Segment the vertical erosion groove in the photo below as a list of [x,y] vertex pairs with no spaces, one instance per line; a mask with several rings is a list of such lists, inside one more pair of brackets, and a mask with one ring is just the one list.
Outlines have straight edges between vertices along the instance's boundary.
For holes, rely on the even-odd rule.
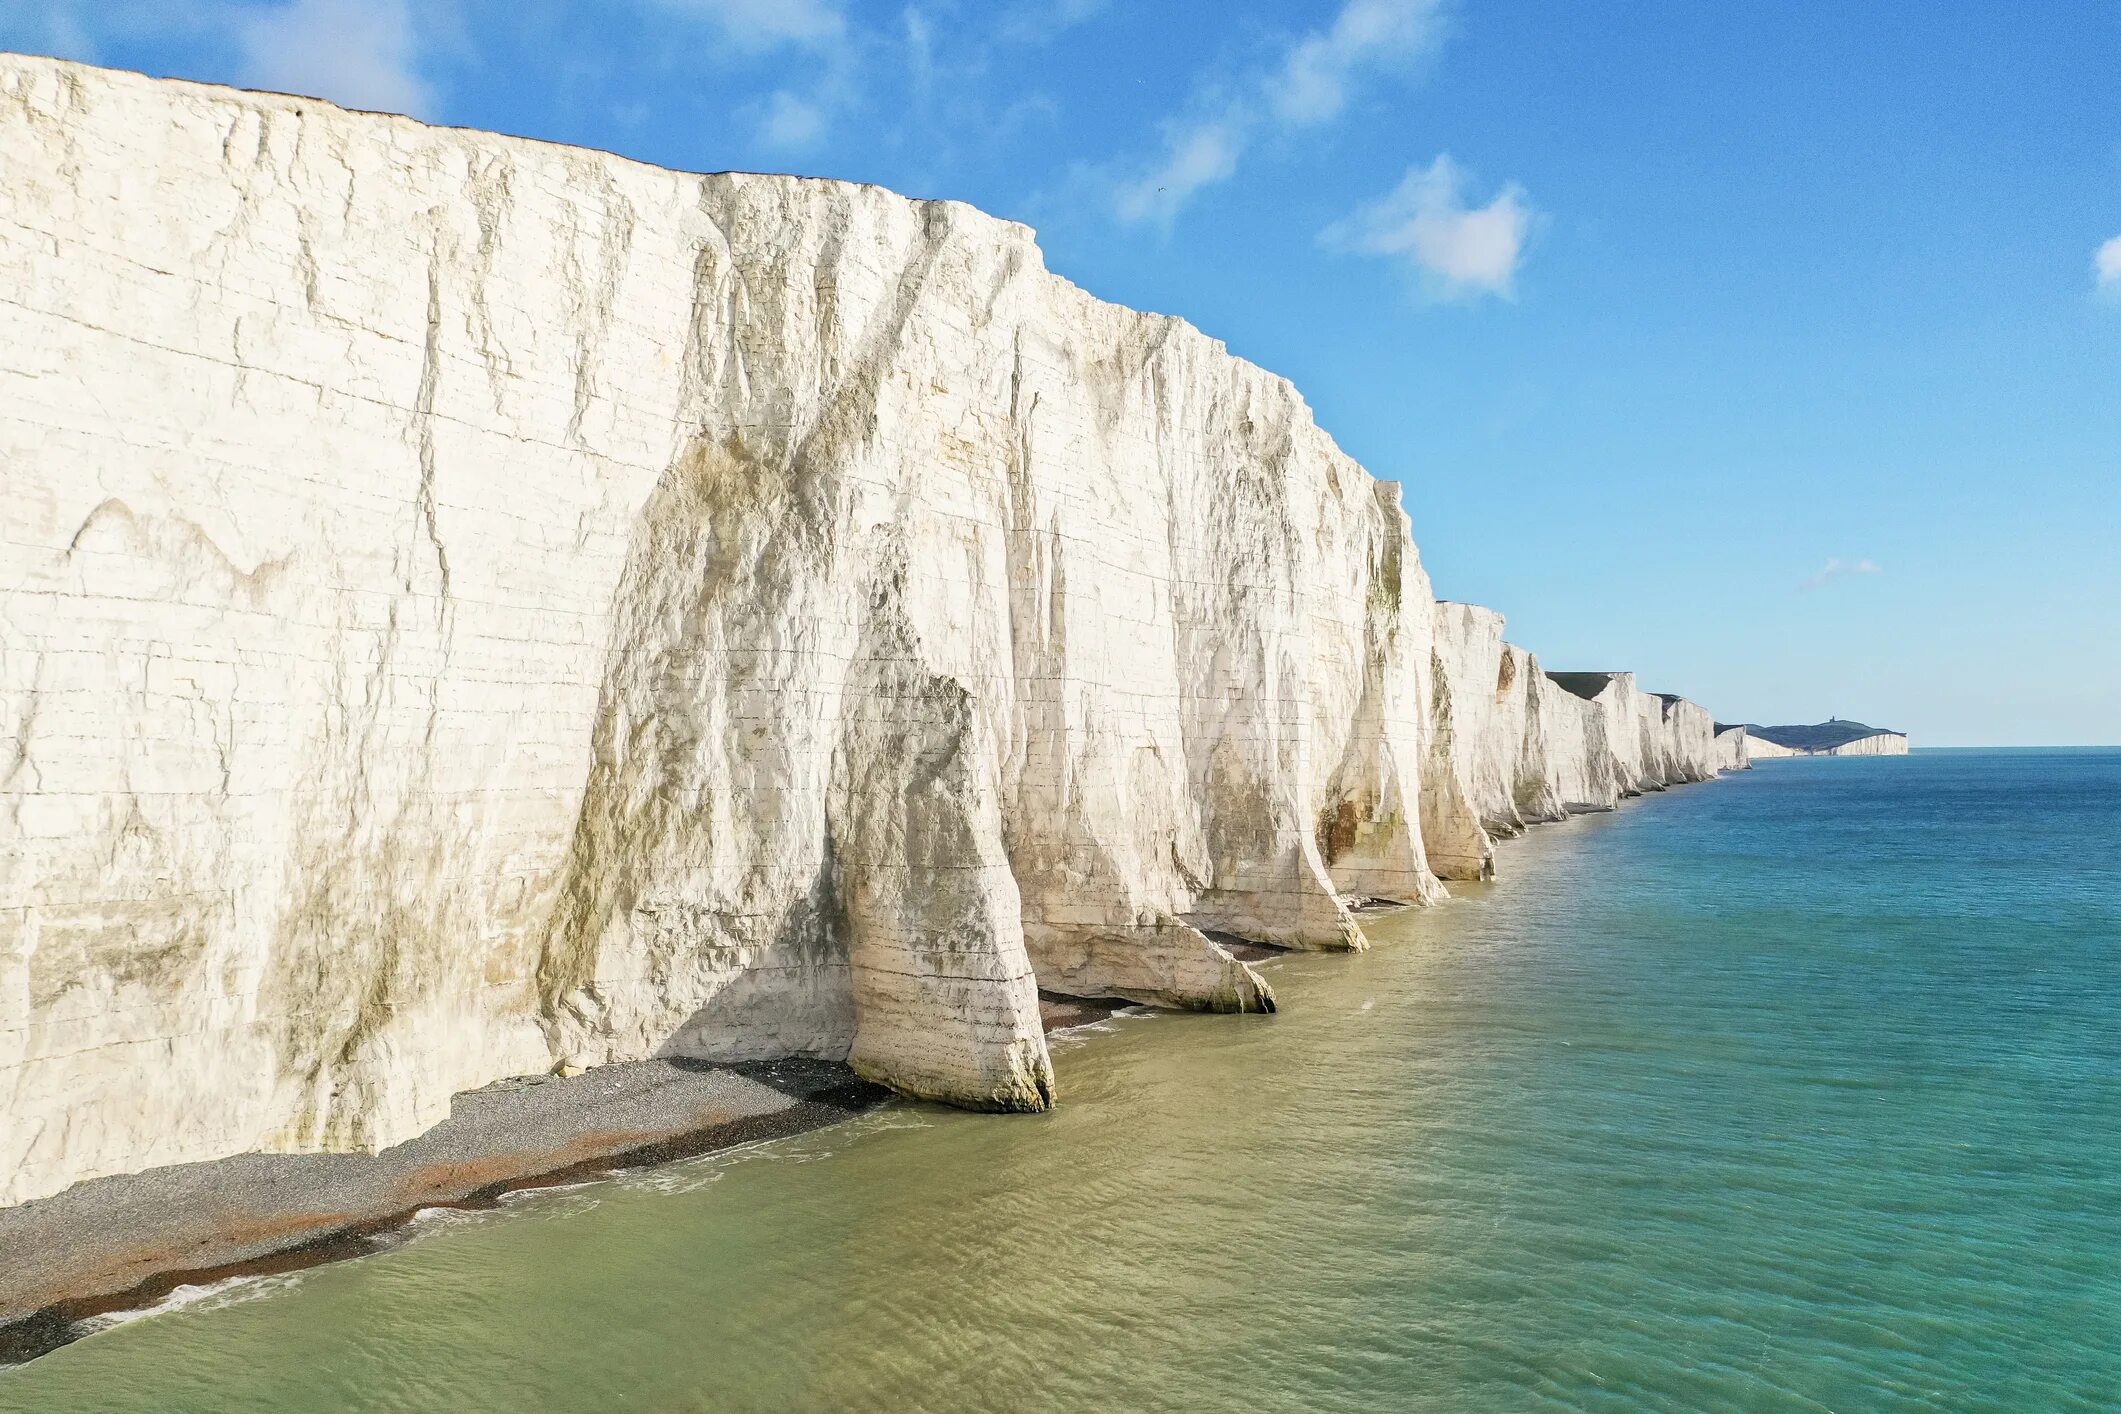
[[[1362,948],[1361,906],[1439,898],[1440,880],[1490,877],[1496,836],[1744,763],[1700,708],[1643,693],[1625,672],[1548,676],[1485,609],[1436,602],[1398,502],[1318,429],[1297,390],[1178,320],[1114,307],[1047,273],[1029,231],[960,206],[825,180],[671,173],[597,153],[17,55],[0,55],[0,224],[29,234],[0,255],[23,300],[0,302],[0,383],[0,479],[11,511],[0,630],[0,813],[19,842],[0,879],[0,1204],[26,1201],[90,1176],[255,1150],[381,1147],[446,1115],[451,1093],[529,1070],[649,1057],[838,1059],[907,1092],[990,1109],[1043,1109],[1055,1093],[1037,991],[1229,1012],[1272,1011],[1264,948]],[[109,197],[131,188],[188,195],[149,207]],[[110,419],[112,387],[153,417]]]

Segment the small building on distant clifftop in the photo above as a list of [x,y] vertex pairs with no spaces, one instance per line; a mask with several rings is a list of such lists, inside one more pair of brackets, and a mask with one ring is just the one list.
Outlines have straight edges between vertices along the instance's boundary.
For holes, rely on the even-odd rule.
[[1750,760],[1795,756],[1859,756],[1906,755],[1910,747],[1905,733],[1833,717],[1824,723],[1808,725],[1744,726]]

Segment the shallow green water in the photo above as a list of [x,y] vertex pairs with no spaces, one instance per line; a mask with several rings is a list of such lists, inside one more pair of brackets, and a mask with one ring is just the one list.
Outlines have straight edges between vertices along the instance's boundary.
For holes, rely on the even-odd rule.
[[1380,926],[1369,956],[1289,958],[1272,968],[1286,1010],[1274,1018],[1150,1017],[1061,1043],[1062,1109],[1006,1120],[899,1106],[839,1130],[439,1221],[432,1235],[387,1255],[223,1292],[90,1338],[0,1377],[0,1407],[11,1410],[1492,1409],[2114,1409],[2121,1390],[2121,753],[2026,753],[1786,762],[1547,830],[1505,848],[1503,884]]

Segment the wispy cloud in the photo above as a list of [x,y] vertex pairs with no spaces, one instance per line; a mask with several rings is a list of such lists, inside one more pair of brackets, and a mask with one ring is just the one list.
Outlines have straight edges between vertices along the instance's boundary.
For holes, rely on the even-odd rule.
[[1281,45],[1271,62],[1232,83],[1203,84],[1184,114],[1164,124],[1162,153],[1110,181],[1112,209],[1121,222],[1168,225],[1195,194],[1234,176],[1249,149],[1265,135],[1314,128],[1341,117],[1362,84],[1373,76],[1402,70],[1435,46],[1441,34],[1440,0],[1347,0],[1331,24]]
[[[902,159],[902,185],[948,189],[962,165],[991,156],[1033,124],[1052,124],[1060,111],[1052,96],[1020,82],[998,85],[999,74],[1024,49],[1050,44],[1107,12],[1108,0],[910,0],[889,20],[855,32],[850,48],[859,50],[858,94],[849,95],[848,110],[860,107],[872,120],[868,137]],[[875,13],[859,5],[849,10],[855,16]],[[891,6],[877,5],[875,11],[889,13]]]
[[[905,0],[873,5],[846,0],[616,0],[604,7],[573,0],[529,0],[510,9],[460,0],[0,0],[0,47],[97,62],[145,44],[182,52],[184,76],[310,94],[352,106],[440,118],[451,73],[480,66],[487,36],[520,15],[532,33],[569,32],[576,21],[624,8],[646,19],[649,39],[673,62],[713,70],[708,94],[721,95],[736,129],[752,133],[762,152],[812,153],[859,117],[869,123],[863,139],[890,150],[923,154],[935,173],[948,172],[961,150],[993,151],[1032,124],[1051,124],[1059,112],[1053,98],[1035,88],[994,93],[993,71],[1006,51],[1053,42],[1115,11],[1112,0]],[[652,113],[645,84],[606,94],[599,106],[625,127],[639,127]]]
[[860,98],[859,72],[874,39],[854,26],[844,0],[632,0],[637,7],[666,17],[672,27],[667,39],[676,45],[705,38],[714,46],[705,57],[784,76],[796,62],[802,66],[801,80],[735,106],[734,117],[751,128],[761,147],[779,154],[803,153],[819,147],[832,127]]
[[[716,58],[775,84],[771,92],[738,105],[734,113],[764,148],[786,155],[814,151],[859,114],[871,120],[868,138],[883,145],[945,152],[957,143],[1003,132],[1051,100],[1021,94],[999,114],[977,94],[993,49],[1002,44],[1046,42],[1100,14],[1107,0],[1020,0],[964,5],[952,0],[913,0],[900,6],[854,4],[851,0],[631,0],[683,29],[703,31],[722,43]],[[902,84],[903,96],[884,99]]]
[[2117,235],[2103,243],[2096,251],[2093,263],[2096,289],[2106,293],[2121,293],[2121,235]]
[[925,111],[932,107],[935,92],[936,58],[934,29],[928,18],[917,6],[909,5],[902,15],[902,23],[907,81],[914,107]]
[[1868,558],[1851,560],[1835,557],[1827,560],[1821,568],[1800,582],[1799,589],[1804,592],[1815,591],[1840,578],[1850,575],[1875,575],[1883,572],[1881,566]]
[[[291,0],[197,0],[177,5],[168,0],[0,0],[0,50],[47,55],[90,63],[111,62],[112,50],[131,43],[180,40],[217,59],[230,60],[235,27],[244,19],[286,7]],[[216,71],[211,64],[186,75],[225,82],[236,77],[232,66]]]
[[999,32],[1002,37],[1011,41],[1038,43],[1051,39],[1064,31],[1101,15],[1107,8],[1107,0],[1017,0],[999,11]]
[[1353,87],[1368,74],[1397,67],[1421,55],[1439,39],[1438,0],[1349,0],[1330,28],[1307,35],[1290,48],[1278,72],[1268,81],[1267,94],[1275,117],[1301,127],[1338,118],[1348,104]]
[[667,12],[712,23],[730,43],[744,50],[761,51],[785,46],[816,47],[835,45],[845,39],[849,26],[840,0],[649,0],[655,6]]
[[239,11],[234,18],[234,35],[241,54],[243,82],[253,86],[325,98],[349,107],[431,116],[435,108],[435,93],[417,70],[415,30],[405,0],[295,0],[292,4]]
[[1402,260],[1416,275],[1426,296],[1437,299],[1457,299],[1489,294],[1510,298],[1534,215],[1521,186],[1508,183],[1483,205],[1469,206],[1464,198],[1465,175],[1448,155],[1440,155],[1427,168],[1411,167],[1394,191],[1321,232],[1321,241],[1329,247]]
[[1173,126],[1168,129],[1165,155],[1157,166],[1133,180],[1122,183],[1113,195],[1114,209],[1121,220],[1130,223],[1152,221],[1167,225],[1189,199],[1203,188],[1228,179],[1235,172],[1246,141],[1241,123],[1232,120]]
[[422,26],[446,25],[453,16],[454,0],[427,0],[417,11],[404,0],[205,0],[180,5],[164,0],[0,0],[0,46],[89,62],[105,61],[108,48],[129,42],[182,40],[206,58],[186,75],[327,99],[351,107],[434,117],[439,93],[421,67]]
[[77,0],[0,0],[0,48],[94,63],[101,47]]
[[768,146],[781,151],[798,152],[814,147],[825,134],[828,121],[825,111],[819,106],[787,90],[780,90],[771,95],[758,115],[757,126],[760,140]]

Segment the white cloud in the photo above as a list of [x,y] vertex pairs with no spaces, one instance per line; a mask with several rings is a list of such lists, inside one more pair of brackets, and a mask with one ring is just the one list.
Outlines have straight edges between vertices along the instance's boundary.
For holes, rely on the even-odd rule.
[[1799,589],[1807,592],[1817,590],[1835,580],[1848,575],[1874,575],[1882,573],[1882,567],[1868,558],[1849,560],[1835,557],[1827,560],[1821,568],[1800,582]]
[[1166,125],[1164,153],[1159,160],[1112,184],[1113,211],[1123,222],[1168,224],[1192,195],[1234,176],[1247,150],[1267,132],[1313,128],[1342,116],[1363,80],[1377,73],[1404,68],[1433,47],[1439,34],[1440,0],[1347,0],[1331,24],[1288,42],[1271,63],[1235,84],[1197,91],[1191,118]]
[[840,0],[652,0],[664,10],[712,22],[733,45],[748,50],[764,50],[786,45],[821,47],[835,45],[846,36],[847,24]]
[[1181,206],[1201,188],[1228,179],[1235,171],[1244,142],[1237,124],[1227,120],[1200,123],[1189,127],[1174,127],[1167,132],[1166,153],[1161,164],[1138,178],[1121,184],[1114,195],[1115,209],[1121,220],[1130,223],[1152,220],[1167,226]]
[[2121,234],[2103,243],[2098,249],[2094,258],[2095,281],[2097,289],[2107,292],[2121,293]]
[[1337,248],[1405,260],[1415,269],[1427,294],[1444,299],[1493,294],[1509,298],[1534,215],[1521,188],[1509,183],[1484,205],[1472,208],[1464,200],[1465,175],[1446,154],[1424,168],[1410,168],[1397,188],[1381,200],[1364,207],[1322,233],[1322,242]]
[[181,39],[216,49],[228,36],[232,21],[247,12],[222,0],[196,0],[189,4],[175,4],[168,0],[0,0],[0,50],[39,54],[91,63],[108,62],[110,49],[135,42]]
[[0,0],[0,49],[96,63],[100,46],[79,12],[78,0]]
[[758,132],[761,141],[772,148],[793,151],[811,148],[824,136],[828,120],[823,109],[787,90],[780,90],[771,95],[759,119]]
[[296,0],[291,4],[246,11],[235,20],[235,35],[242,57],[243,81],[252,86],[322,98],[350,107],[427,116],[434,110],[434,92],[416,71],[414,30],[405,0]]
[[1367,71],[1405,63],[1428,50],[1438,38],[1438,0],[1350,0],[1330,28],[1308,35],[1290,49],[1278,74],[1267,84],[1274,115],[1293,125],[1311,125],[1337,118],[1348,104],[1352,85]]
[[[720,58],[737,57],[757,72],[792,77],[791,68],[801,64],[800,87],[784,87],[737,107],[733,116],[750,125],[761,147],[784,155],[814,150],[826,136],[836,116],[844,114],[859,96],[858,73],[876,42],[875,36],[857,31],[851,22],[847,0],[634,0],[638,4],[672,17],[705,26],[720,43]],[[919,15],[906,11],[909,42],[926,38]],[[806,51],[804,58],[768,57],[787,49]]]
[[1107,0],[1018,0],[1001,12],[999,30],[1002,38],[1024,42],[1038,43],[1051,39],[1066,30],[1100,16],[1107,7]]
[[909,5],[902,16],[907,57],[908,84],[916,106],[925,110],[932,101],[935,81],[936,61],[933,30],[925,15],[915,6]]
[[867,140],[885,149],[914,154],[931,174],[910,184],[945,185],[956,149],[971,144],[995,145],[1028,118],[1051,111],[1052,103],[1035,92],[1015,94],[999,113],[987,96],[993,59],[1002,44],[1043,42],[1098,15],[1110,0],[907,0],[862,4],[849,0],[623,0],[658,17],[658,28],[695,47],[698,59],[760,86],[733,104],[733,115],[764,150],[785,154],[813,151],[863,117]]

